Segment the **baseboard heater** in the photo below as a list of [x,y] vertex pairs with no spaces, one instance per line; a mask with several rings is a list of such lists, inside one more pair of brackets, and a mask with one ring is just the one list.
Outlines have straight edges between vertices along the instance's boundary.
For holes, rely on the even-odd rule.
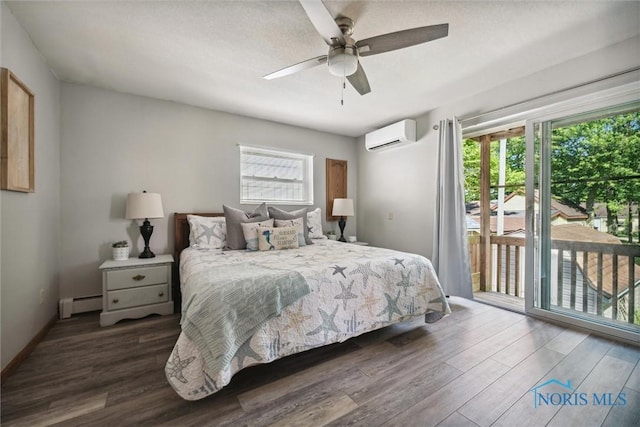
[[59,319],[65,319],[71,317],[72,314],[75,314],[93,311],[97,311],[102,309],[102,295],[95,295],[97,296],[92,296],[76,298],[64,298],[59,301]]

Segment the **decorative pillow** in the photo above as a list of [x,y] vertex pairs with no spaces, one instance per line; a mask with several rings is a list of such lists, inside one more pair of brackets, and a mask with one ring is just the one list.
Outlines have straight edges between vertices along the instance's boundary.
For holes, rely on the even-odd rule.
[[275,220],[275,227],[294,227],[298,234],[298,240],[299,246],[306,246],[304,235],[304,223],[303,218],[296,218],[298,219],[284,220]]
[[326,239],[326,235],[325,237],[322,230],[322,224],[321,209],[317,208],[312,211],[307,213],[307,221],[308,237],[311,239]]
[[268,207],[269,217],[279,220],[303,218],[303,224],[304,236],[306,244],[309,245],[314,244],[308,236],[307,219],[307,208],[303,208],[296,211],[289,212],[273,207]]
[[263,251],[268,250],[295,249],[299,247],[297,230],[293,227],[261,227],[258,232],[258,238],[259,250]]
[[190,232],[189,236],[190,246],[201,248],[214,249],[223,248],[226,243],[226,225],[224,217],[206,217],[194,215],[187,215],[187,219],[190,227]]
[[252,251],[258,251],[258,229],[261,227],[274,227],[274,219],[270,219],[265,221],[246,223],[242,223],[240,224],[242,228],[245,241],[246,241],[246,249]]
[[264,221],[269,219],[269,214],[265,203],[263,203],[251,212],[247,212],[224,205],[223,206],[227,229],[227,239],[226,248],[232,250],[246,249],[246,243],[242,229],[241,223]]

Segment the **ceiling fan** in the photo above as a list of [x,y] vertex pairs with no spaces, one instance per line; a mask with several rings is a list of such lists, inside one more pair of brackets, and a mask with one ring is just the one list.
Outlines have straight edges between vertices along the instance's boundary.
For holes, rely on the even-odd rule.
[[328,54],[313,58],[282,69],[264,76],[264,78],[269,80],[289,75],[310,68],[327,63],[331,74],[347,78],[350,83],[362,96],[371,91],[367,77],[360,63],[359,58],[404,48],[442,38],[448,35],[448,24],[442,24],[415,28],[381,35],[358,41],[351,38],[354,26],[354,21],[347,17],[340,16],[334,19],[329,11],[321,0],[299,0],[306,13],[318,32],[323,38],[329,47]]

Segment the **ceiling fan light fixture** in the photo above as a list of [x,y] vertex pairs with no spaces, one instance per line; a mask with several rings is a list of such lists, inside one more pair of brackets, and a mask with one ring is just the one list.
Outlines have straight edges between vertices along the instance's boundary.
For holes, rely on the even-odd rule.
[[358,58],[354,48],[349,47],[341,48],[332,49],[329,55],[328,62],[329,70],[332,75],[341,77],[353,75],[357,71],[358,65]]

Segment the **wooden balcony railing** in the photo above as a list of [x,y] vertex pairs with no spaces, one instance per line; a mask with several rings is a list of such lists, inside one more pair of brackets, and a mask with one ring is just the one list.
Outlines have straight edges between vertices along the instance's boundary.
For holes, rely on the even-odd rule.
[[[551,275],[551,290],[550,301],[551,305],[621,322],[640,325],[636,312],[640,312],[640,266],[636,265],[636,260],[640,259],[640,246],[634,245],[552,240]],[[474,291],[494,292],[524,298],[524,250],[525,241],[524,237],[490,236],[491,257],[490,258],[489,277],[482,281],[481,254],[481,244],[478,235],[469,237],[469,244]],[[486,284],[483,290],[481,283]]]

